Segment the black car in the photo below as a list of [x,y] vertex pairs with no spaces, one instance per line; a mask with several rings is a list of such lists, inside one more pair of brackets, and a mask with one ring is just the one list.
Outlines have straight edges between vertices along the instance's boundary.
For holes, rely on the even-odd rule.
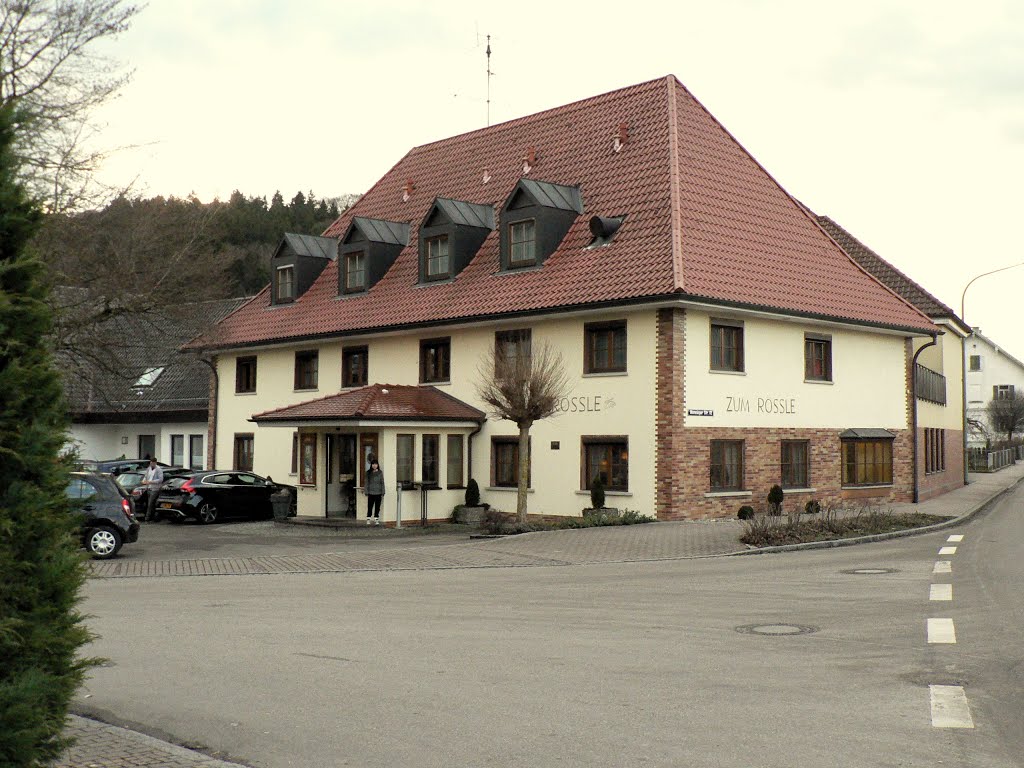
[[123,544],[137,541],[140,527],[134,516],[129,495],[110,476],[84,472],[72,472],[65,490],[74,510],[82,515],[81,530],[81,544],[95,559],[108,559],[117,555]]
[[[115,477],[122,474],[136,472],[145,473],[149,465],[149,459],[126,459],[122,458],[110,460],[89,460],[80,462],[81,470],[109,474]],[[158,462],[156,463],[165,471],[173,468],[168,465]]]
[[290,492],[293,506],[296,494],[293,486],[275,484],[272,480],[244,471],[209,470],[194,473],[190,476],[171,478],[164,485],[157,498],[156,513],[174,520],[194,519],[202,523],[212,523],[227,517],[243,517],[261,519],[273,517],[270,495],[282,489]]
[[[132,497],[135,512],[141,519],[146,520],[150,490],[145,484],[145,468],[138,470],[125,472],[116,476],[115,479]],[[167,466],[164,470],[164,483],[175,477],[185,477],[193,475],[195,470],[190,470]]]

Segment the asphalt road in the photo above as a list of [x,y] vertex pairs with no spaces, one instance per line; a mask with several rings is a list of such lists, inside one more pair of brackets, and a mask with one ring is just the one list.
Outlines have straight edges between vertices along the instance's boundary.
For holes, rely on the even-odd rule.
[[[1021,492],[962,529],[862,546],[765,556],[583,566],[323,574],[92,580],[87,588],[90,625],[102,635],[92,649],[112,663],[95,671],[78,702],[86,708],[159,736],[216,749],[257,766],[633,766],[941,766],[999,768],[1021,765],[1021,642]],[[930,685],[963,686],[974,728],[936,728],[931,717]],[[938,617],[955,621],[957,644],[928,643],[927,620]],[[930,600],[934,583],[952,583],[952,601]],[[954,555],[938,556],[950,533],[965,536]],[[934,574],[939,559],[951,562],[951,574]]]

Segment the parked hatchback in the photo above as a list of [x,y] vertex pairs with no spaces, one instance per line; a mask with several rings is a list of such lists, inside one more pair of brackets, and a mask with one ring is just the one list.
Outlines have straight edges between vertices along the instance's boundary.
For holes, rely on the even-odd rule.
[[293,505],[295,498],[295,487],[276,484],[271,479],[262,477],[249,472],[212,470],[197,472],[187,477],[170,478],[164,485],[157,498],[156,511],[160,516],[176,520],[194,519],[201,523],[212,523],[226,517],[243,517],[253,519],[263,519],[272,517],[273,513],[270,496],[280,490],[287,490],[291,495]]
[[116,556],[124,543],[137,541],[140,527],[133,515],[131,498],[111,477],[95,473],[72,472],[65,490],[75,512],[81,514],[81,544],[95,559],[108,559]]

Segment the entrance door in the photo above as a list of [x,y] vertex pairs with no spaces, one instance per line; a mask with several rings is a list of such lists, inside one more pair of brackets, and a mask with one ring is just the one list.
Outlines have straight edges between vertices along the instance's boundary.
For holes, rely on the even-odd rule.
[[356,434],[326,434],[326,443],[327,461],[326,512],[327,517],[355,517],[356,463]]
[[138,458],[145,459],[156,457],[156,435],[144,435],[140,434],[138,437]]
[[360,462],[359,483],[360,487],[365,487],[365,481],[366,473],[369,468],[371,457],[376,457],[379,461],[378,440],[378,433],[364,433],[360,435]]

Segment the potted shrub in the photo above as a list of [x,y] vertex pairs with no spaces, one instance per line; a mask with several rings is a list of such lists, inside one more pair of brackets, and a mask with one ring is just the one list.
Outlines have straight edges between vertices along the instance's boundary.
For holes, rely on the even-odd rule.
[[479,486],[476,480],[471,478],[467,484],[464,498],[465,504],[456,506],[453,512],[453,522],[472,525],[478,525],[483,521],[485,513],[489,505],[481,504]]

